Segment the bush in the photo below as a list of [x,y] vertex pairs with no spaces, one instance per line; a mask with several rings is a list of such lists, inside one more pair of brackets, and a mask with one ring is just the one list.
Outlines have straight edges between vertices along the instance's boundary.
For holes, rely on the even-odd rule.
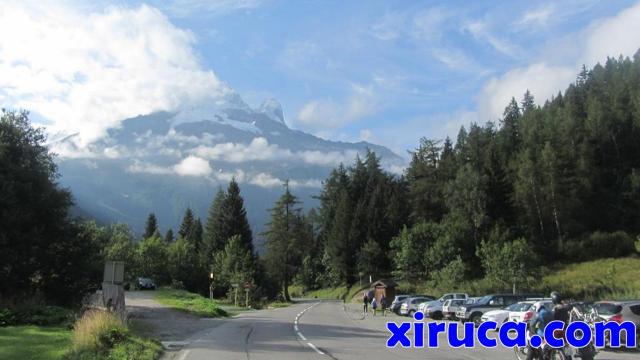
[[56,306],[50,306],[27,304],[0,308],[0,326],[21,325],[39,325],[43,326],[62,325],[70,325],[73,320],[73,312],[68,309]]
[[123,322],[114,313],[96,310],[86,312],[76,323],[72,336],[72,350],[66,355],[66,359],[72,360],[155,360],[159,358],[162,353],[162,347],[159,343],[149,340],[139,338],[131,334]]
[[75,323],[72,337],[73,351],[77,353],[87,352],[98,353],[105,353],[116,344],[126,338],[128,332],[126,327],[120,319],[112,313],[98,310],[92,310],[87,312]]
[[564,249],[565,256],[573,262],[584,261],[606,258],[612,258],[625,257],[634,254],[636,251],[634,240],[630,235],[623,231],[618,231],[609,233],[597,231],[582,238],[571,240],[566,243]]

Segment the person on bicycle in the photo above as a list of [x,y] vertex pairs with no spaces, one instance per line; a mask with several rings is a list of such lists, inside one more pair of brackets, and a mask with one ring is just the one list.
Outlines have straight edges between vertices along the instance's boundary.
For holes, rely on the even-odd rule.
[[[534,313],[532,318],[528,324],[528,328],[531,333],[539,336],[544,340],[544,330],[547,324],[553,320],[553,314],[547,310],[543,302],[539,301],[532,305],[532,309]],[[541,350],[533,347],[529,344],[529,350],[527,354],[527,360],[531,360],[536,358],[541,359],[543,358],[543,354]]]
[[553,315],[553,319],[561,321],[565,324],[565,328],[569,323],[570,317],[570,313],[572,306],[564,303],[561,294],[553,290],[550,295],[553,305],[553,310],[552,308]]

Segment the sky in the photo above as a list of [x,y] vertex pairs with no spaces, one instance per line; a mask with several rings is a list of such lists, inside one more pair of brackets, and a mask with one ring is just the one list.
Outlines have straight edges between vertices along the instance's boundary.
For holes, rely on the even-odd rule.
[[54,131],[79,132],[87,144],[99,138],[125,118],[161,110],[167,111],[237,92],[251,107],[258,107],[265,98],[275,98],[282,104],[287,125],[331,140],[350,141],[365,140],[384,145],[402,155],[417,146],[420,136],[439,139],[457,134],[460,126],[475,122],[498,121],[510,97],[520,98],[528,88],[540,104],[569,85],[584,64],[590,67],[610,56],[632,56],[640,47],[640,2],[623,0],[509,1],[305,1],[263,0],[75,1],[0,1],[0,107],[29,109],[35,121]]

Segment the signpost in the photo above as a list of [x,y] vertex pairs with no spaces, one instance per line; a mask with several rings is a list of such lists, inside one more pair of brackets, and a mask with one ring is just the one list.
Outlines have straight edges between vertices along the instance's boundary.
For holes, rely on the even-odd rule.
[[105,263],[102,288],[102,292],[103,304],[108,311],[115,311],[124,320],[126,315],[125,314],[124,278],[124,261],[109,261]]
[[244,285],[245,293],[245,307],[249,308],[249,294],[251,287],[252,289],[252,284],[248,282],[247,281]]
[[234,299],[235,307],[238,307],[238,289],[239,285],[238,283],[234,283],[230,285],[234,288],[234,294],[235,292]]

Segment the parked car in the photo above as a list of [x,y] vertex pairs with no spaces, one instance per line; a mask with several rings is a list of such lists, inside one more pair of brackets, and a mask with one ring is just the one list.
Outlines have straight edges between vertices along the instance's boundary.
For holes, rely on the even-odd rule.
[[425,317],[429,317],[438,320],[442,319],[443,317],[442,307],[445,301],[451,299],[461,299],[466,300],[469,296],[464,293],[450,293],[444,294],[441,298],[429,302],[422,307],[421,310],[424,313]]
[[389,308],[390,310],[391,311],[399,315],[400,308],[404,300],[405,300],[411,297],[411,295],[396,295]]
[[155,290],[156,286],[152,279],[148,278],[140,277],[137,280],[136,284],[136,288],[140,290]]
[[486,312],[492,310],[500,309],[518,302],[526,300],[530,298],[542,298],[542,296],[538,294],[491,294],[483,297],[474,304],[467,304],[460,307],[456,313],[456,316],[463,321],[471,321],[478,325],[480,324],[482,315]]
[[428,302],[433,300],[433,297],[426,297],[422,296],[420,297],[414,297],[406,299],[402,304],[400,310],[400,315],[407,316],[412,316],[418,310],[418,306],[422,303]]
[[553,307],[553,302],[549,299],[543,299],[541,300],[530,300],[524,301],[514,304],[514,308],[509,312],[509,321],[518,322],[527,322],[533,317],[534,313],[532,307],[535,302],[539,301],[543,301],[543,305],[549,310],[551,311]]
[[463,305],[468,301],[464,299],[450,299],[448,300],[447,300],[443,303],[442,312],[444,318],[446,319],[455,320],[457,319],[455,314],[459,307],[459,306]]
[[[594,303],[593,308],[594,313],[599,317],[607,321],[613,321],[621,323],[627,320],[636,324],[637,332],[636,336],[640,339],[640,300],[634,300],[630,301],[602,301]],[[609,346],[609,340],[608,336],[605,336],[606,345]],[[623,344],[624,344],[625,336],[621,338]]]

